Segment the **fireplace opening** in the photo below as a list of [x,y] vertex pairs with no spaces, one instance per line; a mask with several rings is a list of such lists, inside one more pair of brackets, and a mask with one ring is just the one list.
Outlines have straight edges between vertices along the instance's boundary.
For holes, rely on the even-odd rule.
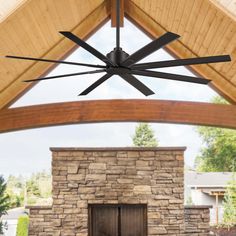
[[143,204],[92,204],[88,206],[89,214],[89,236],[147,236],[147,205]]

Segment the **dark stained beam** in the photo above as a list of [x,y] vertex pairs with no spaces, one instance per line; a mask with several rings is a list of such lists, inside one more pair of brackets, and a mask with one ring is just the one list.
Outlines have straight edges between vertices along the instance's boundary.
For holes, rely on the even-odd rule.
[[0,111],[0,133],[26,129],[60,125],[85,123],[108,122],[150,122],[171,123],[215,126],[219,127],[232,128],[236,129],[236,105],[222,105],[206,103],[174,101],[156,100],[136,100],[100,100],[92,101],[70,102],[50,104],[30,106],[27,107],[13,108]]
[[[112,27],[116,27],[116,0],[111,0],[111,25]],[[120,27],[123,27],[124,25],[124,0],[120,0]]]

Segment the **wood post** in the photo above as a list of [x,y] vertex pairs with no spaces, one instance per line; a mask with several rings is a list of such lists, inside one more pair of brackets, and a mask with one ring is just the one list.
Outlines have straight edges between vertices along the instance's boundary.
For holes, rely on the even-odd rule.
[[216,225],[218,225],[219,221],[219,194],[217,193],[215,194],[216,200]]
[[[111,0],[111,25],[112,27],[116,27],[116,0]],[[123,27],[124,25],[124,0],[120,0],[120,27]]]

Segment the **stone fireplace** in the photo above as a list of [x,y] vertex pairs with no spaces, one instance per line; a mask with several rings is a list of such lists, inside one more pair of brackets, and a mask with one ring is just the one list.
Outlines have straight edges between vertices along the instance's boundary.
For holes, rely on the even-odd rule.
[[[161,147],[157,148],[51,148],[52,154],[53,198],[53,205],[49,207],[30,207],[30,226],[29,235],[39,236],[37,235],[80,236],[97,236],[96,232],[101,231],[107,236],[110,232],[114,235],[131,235],[123,233],[128,231],[129,224],[136,228],[134,224],[139,225],[141,233],[136,235],[185,235],[185,228],[186,220],[184,208],[183,184],[184,176],[184,147]],[[188,228],[190,234],[199,233],[203,234],[209,226],[209,212],[203,207],[200,213],[201,215],[201,227],[196,226]],[[189,207],[188,212],[187,223],[194,217]],[[100,223],[95,223],[99,221],[103,221]]]

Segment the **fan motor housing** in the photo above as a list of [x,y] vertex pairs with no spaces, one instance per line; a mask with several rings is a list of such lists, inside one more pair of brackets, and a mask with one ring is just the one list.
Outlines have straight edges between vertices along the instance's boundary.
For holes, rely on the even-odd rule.
[[113,62],[118,65],[121,65],[119,64],[127,58],[130,55],[121,49],[123,48],[116,49],[118,48],[114,48],[114,50],[107,54],[107,57]]

